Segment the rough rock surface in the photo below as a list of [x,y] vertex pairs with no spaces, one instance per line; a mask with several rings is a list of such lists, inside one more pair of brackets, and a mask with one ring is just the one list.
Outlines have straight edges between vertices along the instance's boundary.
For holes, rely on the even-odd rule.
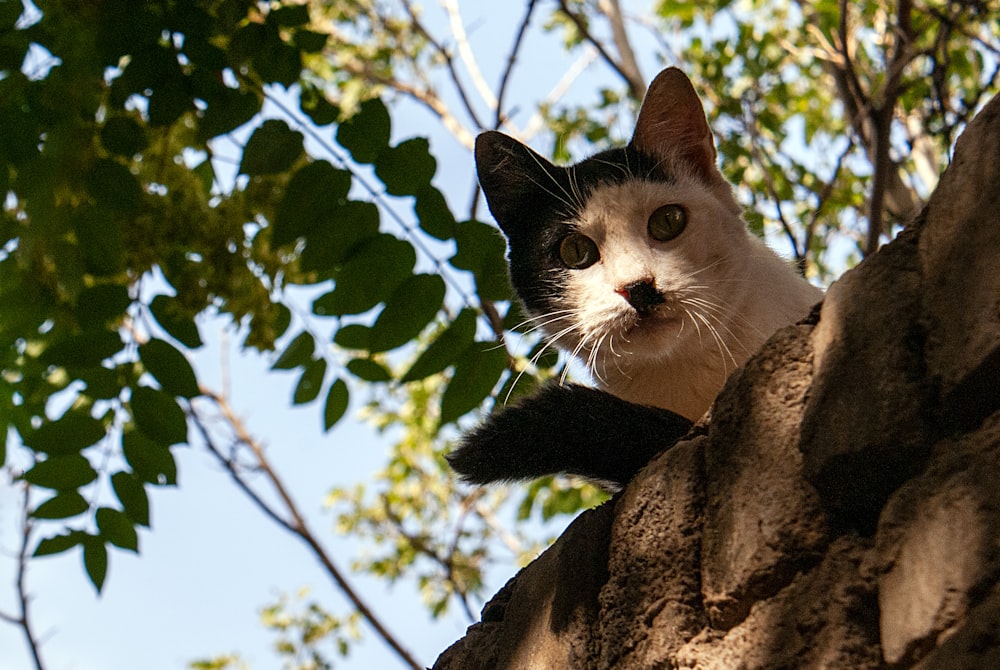
[[434,669],[644,669],[917,668],[921,670],[1000,668],[1000,312],[1000,96],[979,113],[957,144],[955,157],[923,213],[897,239],[839,280],[807,322],[780,331],[725,385],[706,423],[648,465],[622,493],[600,508],[583,513],[551,548],[518,574],[484,608],[482,621],[439,657]]

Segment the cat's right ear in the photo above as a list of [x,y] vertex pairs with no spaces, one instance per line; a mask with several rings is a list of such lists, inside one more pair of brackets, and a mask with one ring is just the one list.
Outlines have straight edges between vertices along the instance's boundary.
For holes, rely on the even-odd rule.
[[537,214],[538,200],[546,197],[551,190],[555,172],[559,170],[543,157],[515,139],[497,131],[487,131],[477,137],[475,145],[475,157],[479,181],[491,212],[504,233],[509,237],[513,229],[522,223],[533,219],[532,214]]

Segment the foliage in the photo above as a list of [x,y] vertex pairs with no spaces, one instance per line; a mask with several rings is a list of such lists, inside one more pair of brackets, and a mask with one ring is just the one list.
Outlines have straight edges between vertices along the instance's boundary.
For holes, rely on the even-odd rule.
[[[913,214],[932,187],[958,131],[996,86],[1000,71],[1000,23],[989,2],[718,0],[706,4],[661,0],[623,14],[615,2],[527,3],[496,88],[480,72],[456,2],[443,2],[451,30],[444,38],[409,1],[257,2],[253,0],[39,1],[34,6],[0,1],[0,253],[0,417],[6,430],[0,460],[27,487],[35,557],[81,549],[86,574],[99,592],[109,575],[109,548],[135,552],[151,519],[148,489],[179,482],[174,453],[180,444],[203,445],[224,464],[237,486],[317,553],[319,545],[290,502],[283,516],[254,492],[259,472],[280,492],[282,479],[191,359],[204,342],[199,324],[209,317],[229,319],[244,351],[273,352],[272,375],[297,375],[291,405],[314,405],[328,431],[365,398],[368,418],[396,444],[376,481],[333,491],[340,531],[367,539],[378,548],[355,567],[390,580],[413,579],[434,615],[456,599],[470,614],[499,541],[521,559],[534,548],[528,537],[504,528],[493,513],[511,493],[470,491],[455,486],[441,458],[455,432],[498,399],[527,392],[566,364],[541,352],[512,299],[505,277],[502,241],[473,204],[462,214],[440,186],[439,163],[426,137],[393,138],[400,104],[415,101],[465,148],[482,128],[502,128],[543,145],[554,158],[566,161],[619,141],[646,83],[633,42],[647,33],[660,63],[683,65],[705,97],[725,174],[737,184],[752,227],[774,240],[784,240],[806,275],[823,284]],[[561,83],[544,100],[506,100],[526,31],[536,25],[583,65],[597,59],[613,74],[594,97],[567,96]],[[557,480],[536,481],[513,500],[520,520],[569,513],[601,500],[595,490]],[[336,627],[323,609],[291,616],[289,629],[323,631],[286,648],[299,664]],[[535,347],[525,358],[507,344],[514,335]],[[231,656],[202,667],[234,667],[240,659]],[[380,632],[375,615],[350,602]],[[236,446],[228,453],[216,447],[221,436]]]

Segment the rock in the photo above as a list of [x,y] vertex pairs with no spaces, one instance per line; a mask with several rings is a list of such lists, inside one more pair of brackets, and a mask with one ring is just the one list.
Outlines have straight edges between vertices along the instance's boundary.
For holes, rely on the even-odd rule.
[[483,620],[440,656],[434,668],[634,670],[656,668],[741,669],[878,668],[944,670],[1000,667],[1000,310],[1000,96],[975,118],[957,144],[955,157],[922,215],[898,238],[839,280],[809,320],[776,333],[728,382],[709,415],[690,436],[657,457],[613,501],[582,514],[552,547],[517,575],[483,609]]

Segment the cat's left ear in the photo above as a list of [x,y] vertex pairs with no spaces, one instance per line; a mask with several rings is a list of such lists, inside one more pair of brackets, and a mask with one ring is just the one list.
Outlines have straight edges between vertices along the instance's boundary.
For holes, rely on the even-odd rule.
[[708,180],[718,179],[714,141],[702,104],[689,79],[678,68],[672,67],[661,71],[651,83],[641,106],[634,134],[630,144],[641,152],[659,159],[665,164],[681,159],[689,163],[700,176]]

